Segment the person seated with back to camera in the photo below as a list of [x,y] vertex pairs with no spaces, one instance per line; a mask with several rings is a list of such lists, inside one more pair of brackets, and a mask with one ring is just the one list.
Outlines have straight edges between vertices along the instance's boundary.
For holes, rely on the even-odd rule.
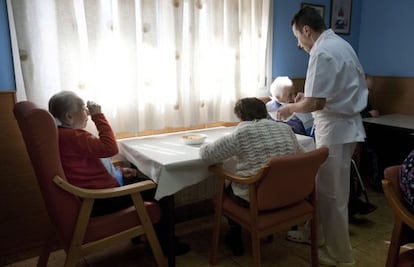
[[[268,112],[270,116],[273,120],[277,120],[276,117],[277,110],[282,106],[287,103],[293,103],[296,95],[296,91],[292,81],[289,77],[285,76],[278,76],[273,82],[270,87],[270,101],[266,103],[266,107]],[[311,113],[296,113],[285,122],[292,127],[293,131],[297,134],[312,136],[313,118]]]
[[[118,153],[118,148],[114,133],[101,110],[101,106],[88,100],[86,107],[83,100],[72,91],[62,91],[50,97],[49,104],[49,111],[55,119],[58,129],[60,157],[65,175],[69,183],[79,187],[93,189],[113,188],[149,179],[137,169],[122,167],[115,167],[112,163],[111,157]],[[131,197],[127,196],[116,197],[105,199],[95,199],[91,213],[91,217],[106,215],[129,207],[134,204]],[[98,137],[84,129],[87,125],[89,114],[94,123],[98,132]],[[160,240],[161,246],[166,247],[163,242],[165,235],[162,227],[157,223],[154,228]],[[155,188],[141,192],[143,199],[154,201]],[[175,253],[182,254],[188,251],[189,247],[187,244],[179,243]],[[131,241],[135,243],[140,240],[135,238]]]
[[[294,133],[289,125],[281,122],[277,122],[267,119],[268,114],[264,102],[259,99],[254,97],[239,99],[234,106],[234,112],[241,121],[230,135],[226,135],[211,143],[204,144],[200,149],[200,155],[203,160],[210,164],[224,162],[224,168],[233,173],[240,176],[249,176],[253,175],[271,158],[275,156],[287,155],[304,152],[304,148],[299,143]],[[225,242],[236,256],[244,254],[244,249],[241,236],[241,226],[228,218],[230,228],[225,237]],[[244,207],[249,207],[249,199],[248,186],[236,183],[232,183],[226,187],[226,193],[230,195],[236,203]]]

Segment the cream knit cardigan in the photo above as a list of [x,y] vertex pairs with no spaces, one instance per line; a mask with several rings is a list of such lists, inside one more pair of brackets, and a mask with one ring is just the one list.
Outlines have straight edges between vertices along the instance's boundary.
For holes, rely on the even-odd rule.
[[[295,153],[304,152],[304,148],[299,144],[295,135],[290,126],[281,122],[277,122],[266,119],[262,119],[257,121],[243,121],[236,127],[232,134],[222,137],[214,142],[203,145],[200,149],[200,154],[201,158],[210,164],[222,162],[233,157],[235,165],[233,170],[235,174],[242,176],[249,176],[254,174],[265,163],[273,156],[294,154]],[[233,183],[232,187],[234,194],[248,201],[248,190],[247,186],[241,184]]]

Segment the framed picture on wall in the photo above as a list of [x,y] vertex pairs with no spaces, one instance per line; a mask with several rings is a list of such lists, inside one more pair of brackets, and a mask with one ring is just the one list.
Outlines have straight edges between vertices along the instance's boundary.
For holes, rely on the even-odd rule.
[[301,3],[301,8],[308,7],[314,8],[315,9],[319,12],[323,19],[324,19],[324,12],[325,14],[324,9],[326,8],[322,5],[318,5],[309,3]]
[[341,34],[350,34],[351,22],[351,20],[352,0],[331,0],[331,13],[330,26],[336,33]]

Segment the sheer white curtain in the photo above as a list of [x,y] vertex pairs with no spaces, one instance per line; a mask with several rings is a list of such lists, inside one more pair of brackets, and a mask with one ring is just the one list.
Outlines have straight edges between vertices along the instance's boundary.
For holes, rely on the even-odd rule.
[[216,121],[234,121],[233,107],[236,100],[243,97],[256,95],[259,88],[265,87],[266,65],[266,49],[268,43],[270,0],[40,0],[8,0],[9,15],[15,27],[16,37],[15,49],[19,51],[20,64],[25,95],[28,99],[46,108],[48,100],[53,94],[61,90],[73,90],[85,100],[93,100],[101,104],[106,115],[115,132],[132,132],[151,129],[159,129],[169,126],[188,126]]

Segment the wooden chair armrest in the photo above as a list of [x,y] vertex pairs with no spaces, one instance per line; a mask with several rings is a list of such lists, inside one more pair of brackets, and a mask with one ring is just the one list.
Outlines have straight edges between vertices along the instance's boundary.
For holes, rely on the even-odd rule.
[[414,229],[414,214],[407,209],[404,204],[396,193],[393,186],[391,181],[386,179],[382,179],[382,185],[387,201],[395,215],[411,228]]
[[394,165],[387,167],[384,171],[384,178],[388,180],[389,180],[393,177],[397,177],[399,176],[400,168],[401,170],[401,165]]
[[153,181],[149,180],[143,181],[120,187],[101,189],[88,189],[79,187],[71,184],[59,176],[54,176],[53,180],[60,188],[77,196],[83,198],[101,199],[106,198],[116,197],[125,195],[129,195],[157,187]]
[[215,164],[208,167],[209,171],[230,181],[233,182],[244,184],[251,184],[255,183],[261,179],[265,172],[268,168],[268,166],[265,166],[258,171],[255,175],[245,177],[236,175],[227,171],[223,168],[222,164]]

